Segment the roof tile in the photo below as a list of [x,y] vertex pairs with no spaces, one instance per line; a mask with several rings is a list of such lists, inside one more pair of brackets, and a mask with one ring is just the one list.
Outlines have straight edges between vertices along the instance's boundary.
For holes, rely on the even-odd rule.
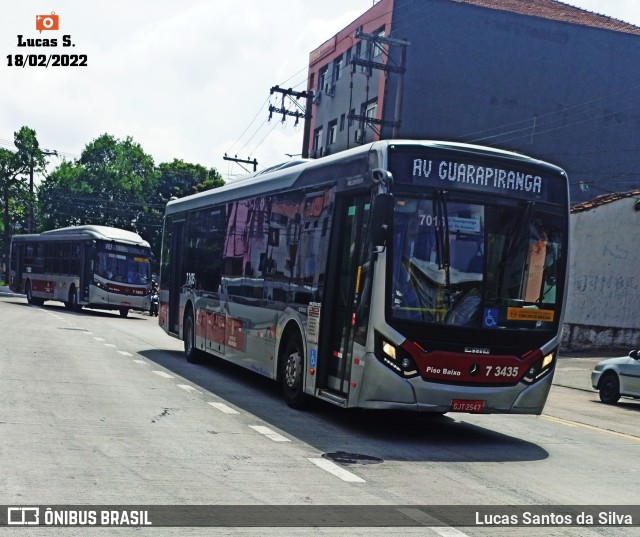
[[633,197],[640,197],[640,189],[636,189],[628,192],[621,192],[604,194],[590,200],[574,205],[570,209],[571,213],[575,213],[587,211],[603,205],[605,205],[621,199]]
[[640,35],[640,27],[633,25],[629,23],[554,0],[450,0],[455,2],[468,4],[491,9],[507,11],[524,15],[533,16],[569,23],[631,34]]

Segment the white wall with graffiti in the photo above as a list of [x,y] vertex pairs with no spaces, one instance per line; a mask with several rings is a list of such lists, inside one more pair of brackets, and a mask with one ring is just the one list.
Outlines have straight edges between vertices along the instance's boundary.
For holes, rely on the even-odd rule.
[[640,190],[621,194],[606,195],[573,207],[570,221],[571,231],[569,287],[562,347],[564,351],[595,350],[629,350],[640,346]]

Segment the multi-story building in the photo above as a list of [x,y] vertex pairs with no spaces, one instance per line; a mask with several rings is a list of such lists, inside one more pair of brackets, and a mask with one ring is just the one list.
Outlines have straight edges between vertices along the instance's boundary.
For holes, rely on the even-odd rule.
[[306,120],[305,154],[318,157],[381,138],[432,138],[476,143],[513,150],[556,163],[566,169],[572,182],[571,199],[577,203],[610,191],[628,191],[640,186],[640,27],[552,0],[382,0],[310,54],[308,89],[314,93],[310,119]]

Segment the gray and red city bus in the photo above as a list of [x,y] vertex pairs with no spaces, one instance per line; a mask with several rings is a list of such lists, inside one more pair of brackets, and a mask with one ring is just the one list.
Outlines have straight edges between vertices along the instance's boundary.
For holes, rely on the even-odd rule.
[[550,388],[559,345],[567,286],[569,224],[568,181],[565,172],[556,166],[518,154],[479,146],[433,141],[391,140],[376,142],[316,160],[287,163],[209,191],[169,202],[165,213],[161,267],[160,325],[169,334],[183,340],[187,360],[194,361],[209,355],[230,361],[281,383],[286,403],[299,408],[312,396],[343,407],[414,410],[437,413],[456,412],[541,414]]
[[9,285],[14,292],[26,294],[28,303],[41,306],[45,301],[61,301],[70,309],[78,310],[84,307],[119,311],[121,316],[126,317],[130,310],[149,311],[151,280],[151,251],[149,243],[133,232],[104,226],[84,225],[57,229],[36,234],[14,235],[11,239]]

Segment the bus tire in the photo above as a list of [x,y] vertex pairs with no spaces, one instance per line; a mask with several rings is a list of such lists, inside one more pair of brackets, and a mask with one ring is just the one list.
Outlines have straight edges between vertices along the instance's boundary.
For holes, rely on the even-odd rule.
[[25,293],[27,297],[27,300],[30,305],[35,305],[39,306],[43,305],[44,301],[44,299],[34,297],[32,293],[31,280],[27,280],[27,282],[25,288]]
[[193,313],[191,309],[188,310],[184,318],[183,331],[184,349],[186,360],[190,363],[200,363],[202,360],[202,355],[195,345],[195,325]]
[[122,318],[126,318],[127,317],[129,312],[129,308],[123,307],[122,306],[119,310],[119,313]]
[[32,291],[31,282],[30,280],[27,280],[25,287],[25,292],[27,300],[29,304],[34,304],[34,299],[32,295]]
[[285,349],[280,361],[281,367],[281,380],[284,398],[288,406],[297,409],[305,409],[308,405],[308,398],[304,392],[303,385],[304,353],[302,342],[299,334],[296,334],[289,338],[285,346]]
[[80,311],[83,307],[78,304],[76,288],[73,284],[69,290],[68,301],[64,303],[67,310],[74,311]]

